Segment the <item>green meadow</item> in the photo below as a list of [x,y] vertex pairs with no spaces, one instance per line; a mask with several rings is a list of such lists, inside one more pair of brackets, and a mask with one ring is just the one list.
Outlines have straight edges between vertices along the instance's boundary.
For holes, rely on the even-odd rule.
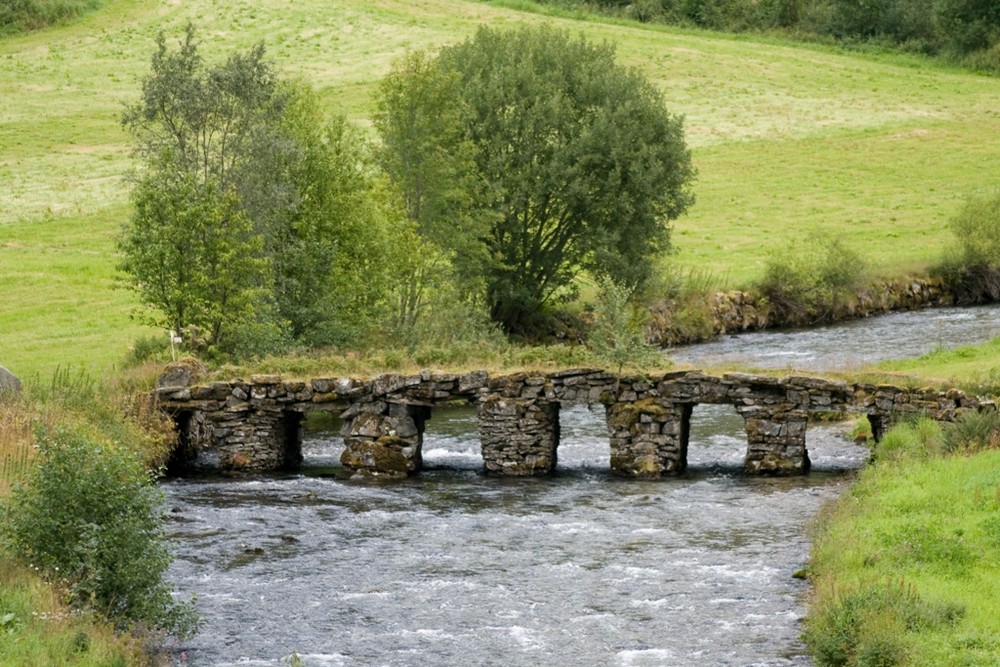
[[950,240],[947,222],[968,194],[995,185],[995,166],[1000,153],[1000,80],[961,72],[916,57],[849,55],[829,48],[601,20],[541,15],[528,3],[497,4],[454,0],[302,1],[195,0],[190,2],[126,0],[112,3],[73,24],[0,41],[0,362],[22,376],[47,375],[58,366],[82,367],[100,373],[115,369],[136,337],[152,333],[129,318],[136,302],[130,293],[116,288],[114,238],[128,211],[129,145],[118,119],[125,104],[137,99],[158,31],[177,36],[189,20],[197,25],[207,57],[217,57],[262,41],[283,72],[309,82],[332,109],[364,127],[370,126],[373,89],[394,58],[414,48],[434,49],[467,37],[481,24],[500,26],[542,21],[617,44],[619,60],[641,70],[662,89],[670,110],[683,116],[698,173],[695,207],[675,225],[675,254],[663,260],[665,269],[711,275],[719,288],[735,288],[758,279],[769,256],[794,252],[797,245],[824,233],[844,240],[887,276],[922,271],[937,260]]

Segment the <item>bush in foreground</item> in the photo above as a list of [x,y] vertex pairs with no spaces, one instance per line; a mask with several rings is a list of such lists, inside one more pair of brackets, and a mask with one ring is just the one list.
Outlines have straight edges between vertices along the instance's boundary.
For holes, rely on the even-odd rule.
[[7,507],[6,537],[12,552],[46,576],[65,584],[72,605],[94,610],[122,629],[140,628],[155,629],[182,636],[193,634],[197,621],[192,605],[175,603],[163,575],[172,558],[163,542],[162,498],[141,458],[119,447],[103,443],[81,428],[39,429],[35,438],[41,457],[29,476],[28,483],[16,488]]
[[905,663],[909,649],[905,636],[906,632],[954,624],[962,614],[961,607],[931,604],[921,598],[912,587],[903,582],[893,583],[887,582],[862,585],[844,594],[835,596],[811,619],[805,637],[812,648],[818,665],[822,667],[891,667]]

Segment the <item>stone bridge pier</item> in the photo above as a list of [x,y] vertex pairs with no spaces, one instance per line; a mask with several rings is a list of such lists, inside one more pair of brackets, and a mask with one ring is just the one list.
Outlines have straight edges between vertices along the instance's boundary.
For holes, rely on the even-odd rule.
[[492,394],[477,402],[478,425],[485,471],[489,474],[517,477],[547,475],[554,471],[557,460],[557,450],[560,435],[559,412],[560,403],[540,398],[515,398]]
[[677,404],[648,398],[632,402],[617,402],[606,405],[606,417],[610,440],[611,452],[610,466],[613,473],[623,476],[639,478],[652,478],[681,473],[686,469],[690,422],[693,404]]
[[741,407],[736,408],[744,419],[748,446],[745,461],[745,470],[750,473],[785,475],[807,473],[810,467],[810,461],[806,447],[806,432],[808,421],[808,413],[804,410],[779,410],[757,407]]
[[274,385],[265,378],[255,385],[219,383],[197,388],[192,392],[194,400],[216,403],[218,408],[211,410],[183,408],[173,413],[179,442],[167,465],[169,473],[177,473],[188,469],[222,471],[237,470],[262,471],[296,469],[302,462],[302,413],[273,400]]
[[356,404],[341,415],[344,422],[341,433],[344,439],[345,448],[340,461],[346,470],[393,478],[401,478],[422,469],[422,449],[425,424],[430,417],[430,408],[426,406],[376,401]]

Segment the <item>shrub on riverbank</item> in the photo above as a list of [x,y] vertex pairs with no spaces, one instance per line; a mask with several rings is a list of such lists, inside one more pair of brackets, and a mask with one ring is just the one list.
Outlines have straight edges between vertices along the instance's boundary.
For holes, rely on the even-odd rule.
[[970,197],[961,210],[951,221],[950,226],[956,240],[956,245],[941,263],[937,270],[947,282],[959,303],[988,303],[1000,300],[1000,189],[992,193]]
[[[163,548],[161,511],[149,473],[163,457],[169,436],[157,412],[138,398],[148,383],[132,380],[98,384],[83,376],[60,371],[49,385],[29,380],[21,396],[7,395],[0,399],[0,511],[4,516],[0,549],[0,665],[145,665],[148,661],[146,641],[159,636],[149,632],[156,628],[180,633],[192,629],[189,607],[174,604],[161,576],[169,555]],[[115,627],[140,631],[115,635]]]
[[1000,584],[994,574],[1000,559],[1000,452],[997,448],[1000,420],[993,415],[969,415],[955,424],[942,426],[924,420],[895,427],[874,450],[874,463],[862,471],[856,484],[818,521],[809,571],[816,590],[810,608],[805,637],[820,667],[875,665],[979,665],[1000,664]]
[[918,595],[912,586],[903,581],[888,581],[879,583],[866,583],[846,592],[833,595],[831,601],[823,607],[822,612],[813,618],[806,636],[819,666],[891,667],[905,663],[910,650],[906,637],[907,633],[953,625],[962,616],[962,608],[929,603]]
[[13,553],[49,578],[63,583],[72,606],[91,609],[123,630],[140,626],[183,636],[194,632],[197,620],[192,607],[174,602],[163,575],[171,560],[163,538],[162,499],[143,460],[120,444],[107,442],[91,429],[77,427],[39,428],[34,438],[41,458],[33,467],[26,485],[14,489],[8,506],[5,533]]
[[770,304],[770,316],[773,321],[791,325],[815,324],[839,319],[851,301],[855,299],[871,282],[869,266],[861,255],[836,238],[825,238],[816,243],[802,243],[791,253],[776,254],[768,262],[764,277],[756,286],[757,291],[767,298]]

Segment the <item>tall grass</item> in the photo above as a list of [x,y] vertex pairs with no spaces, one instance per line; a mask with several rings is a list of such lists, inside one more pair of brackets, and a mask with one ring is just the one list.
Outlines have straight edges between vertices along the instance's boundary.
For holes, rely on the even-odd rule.
[[23,480],[34,458],[34,450],[31,437],[33,417],[23,406],[20,399],[11,395],[0,395],[0,498],[5,497],[13,485]]
[[116,635],[109,625],[96,621],[88,615],[72,612],[62,603],[60,591],[44,581],[28,567],[17,563],[0,552],[0,667],[49,667],[56,665],[71,667],[142,667],[150,664],[150,658],[140,639],[130,636]]
[[[284,377],[369,376],[387,372],[414,373],[424,369],[459,372],[483,369],[494,371],[501,369],[505,372],[554,370],[577,367],[602,368],[607,364],[584,344],[525,345],[476,343],[467,342],[462,344],[439,346],[432,343],[420,345],[413,349],[395,346],[341,354],[317,351],[254,360],[250,365],[224,365],[212,370],[206,379],[228,380],[234,377],[246,377],[254,373],[276,373]],[[665,355],[656,355],[655,359],[645,359],[639,364],[625,363],[625,372],[652,373],[669,370],[673,365]]]
[[159,365],[139,367],[112,379],[98,381],[83,370],[57,369],[49,380],[43,382],[37,376],[26,381],[23,394],[0,393],[0,499],[6,497],[13,486],[24,480],[38,456],[33,436],[38,428],[51,430],[60,425],[70,425],[100,436],[103,441],[138,453],[147,466],[154,470],[167,459],[174,440],[172,423],[157,408],[150,394]]

